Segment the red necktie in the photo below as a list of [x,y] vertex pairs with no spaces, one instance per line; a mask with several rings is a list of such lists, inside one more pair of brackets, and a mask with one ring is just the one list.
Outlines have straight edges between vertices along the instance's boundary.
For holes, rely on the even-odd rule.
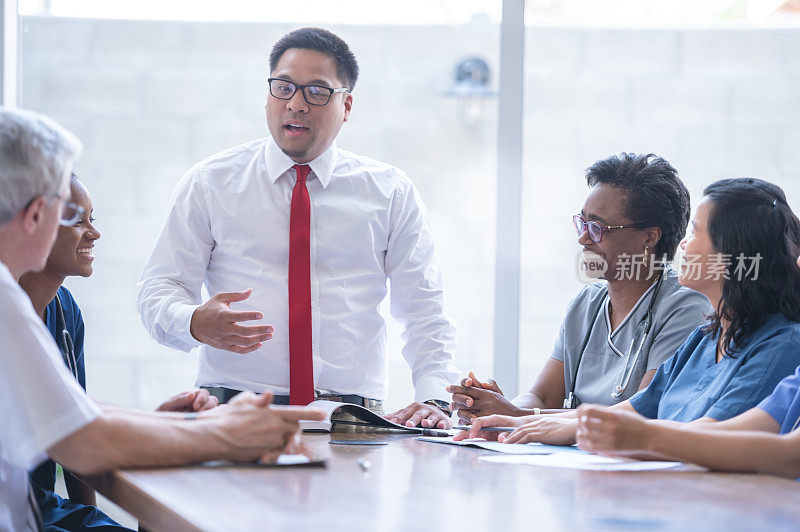
[[289,305],[290,394],[290,405],[306,405],[315,399],[313,372],[310,259],[310,199],[306,186],[306,179],[310,171],[309,165],[294,165],[297,176],[291,199],[288,285]]

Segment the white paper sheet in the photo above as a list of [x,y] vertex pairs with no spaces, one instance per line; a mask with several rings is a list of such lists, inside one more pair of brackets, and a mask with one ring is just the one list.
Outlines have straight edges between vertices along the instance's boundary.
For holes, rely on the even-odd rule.
[[480,456],[481,461],[497,463],[518,464],[571,469],[606,471],[642,471],[665,470],[681,468],[684,464],[680,462],[646,461],[629,460],[605,457],[584,452],[556,452],[546,455],[510,456]]
[[448,438],[419,436],[415,439],[422,441],[436,443],[479,448],[494,451],[500,453],[514,455],[546,455],[558,452],[572,452],[583,453],[579,449],[572,447],[555,446],[538,443],[520,444],[514,444],[500,443],[493,441],[487,441],[483,439],[468,439],[454,442],[452,437]]
[[276,459],[275,465],[280,466],[284,466],[301,465],[310,463],[311,459],[309,457],[302,454],[282,454]]

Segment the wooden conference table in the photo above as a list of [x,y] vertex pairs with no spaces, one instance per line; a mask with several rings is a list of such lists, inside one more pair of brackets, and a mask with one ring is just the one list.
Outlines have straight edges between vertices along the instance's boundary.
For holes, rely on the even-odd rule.
[[[422,442],[411,436],[383,433],[303,434],[303,440],[316,455],[329,458],[327,468],[295,467],[273,468],[238,467],[224,468],[193,467],[117,471],[87,479],[98,491],[139,519],[141,526],[149,530],[302,531],[379,531],[466,530],[507,532],[519,530],[670,530],[771,531],[800,529],[800,482],[765,476],[691,472],[607,472],[571,470],[481,462],[477,458],[493,451]],[[329,445],[330,439],[369,439],[390,441],[384,446]],[[371,462],[368,468],[359,464],[359,457]]]

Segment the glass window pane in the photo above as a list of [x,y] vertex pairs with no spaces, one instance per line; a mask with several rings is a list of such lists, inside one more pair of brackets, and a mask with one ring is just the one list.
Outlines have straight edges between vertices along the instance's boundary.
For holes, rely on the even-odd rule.
[[[551,353],[567,305],[582,286],[576,273],[580,248],[570,217],[581,210],[587,191],[583,170],[597,160],[625,151],[660,154],[674,165],[691,193],[693,206],[697,204],[706,185],[719,178],[750,176],[768,179],[784,187],[791,206],[800,210],[800,166],[796,147],[800,141],[800,81],[796,50],[800,49],[800,24],[797,18],[774,11],[779,3],[759,2],[555,1],[528,1],[526,38],[525,187],[523,202],[520,388],[528,389]],[[756,4],[772,4],[769,10],[755,9]]]

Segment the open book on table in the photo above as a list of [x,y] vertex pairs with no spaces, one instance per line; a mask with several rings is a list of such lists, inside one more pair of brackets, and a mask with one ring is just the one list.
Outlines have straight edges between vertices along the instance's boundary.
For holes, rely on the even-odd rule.
[[[325,400],[315,400],[307,406],[312,409],[324,411],[326,415],[324,419],[319,421],[299,421],[300,427],[303,432],[330,432],[333,425],[340,423],[347,425],[362,425],[367,427],[393,429],[400,430],[410,433],[422,434],[425,429],[416,427],[407,427],[390,421],[362,406],[354,404]],[[360,421],[354,422],[345,422],[332,420],[332,416],[341,413],[349,414]]]

